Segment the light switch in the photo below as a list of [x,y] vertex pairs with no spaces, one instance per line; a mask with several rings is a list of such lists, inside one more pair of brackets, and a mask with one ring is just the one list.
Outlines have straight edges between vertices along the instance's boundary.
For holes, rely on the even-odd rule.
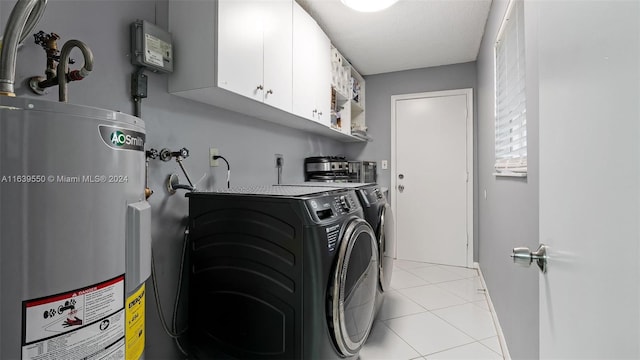
[[385,170],[388,169],[388,160],[381,160],[381,169]]

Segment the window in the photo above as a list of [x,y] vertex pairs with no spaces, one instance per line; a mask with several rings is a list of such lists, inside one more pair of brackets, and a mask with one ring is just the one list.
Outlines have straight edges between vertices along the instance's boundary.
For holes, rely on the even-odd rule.
[[499,31],[495,46],[495,85],[496,93],[495,116],[495,165],[496,175],[503,176],[527,176],[527,136],[526,113],[525,78],[524,20],[523,2],[519,0],[512,0],[509,4],[505,17]]

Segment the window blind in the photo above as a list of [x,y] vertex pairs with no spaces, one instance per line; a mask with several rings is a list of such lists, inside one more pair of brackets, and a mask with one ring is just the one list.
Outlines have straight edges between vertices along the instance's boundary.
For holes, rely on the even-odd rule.
[[509,6],[504,20],[499,32],[495,47],[495,78],[496,97],[495,112],[495,169],[497,175],[505,175],[526,176],[527,168],[527,141],[525,81],[524,11],[522,1],[512,0]]

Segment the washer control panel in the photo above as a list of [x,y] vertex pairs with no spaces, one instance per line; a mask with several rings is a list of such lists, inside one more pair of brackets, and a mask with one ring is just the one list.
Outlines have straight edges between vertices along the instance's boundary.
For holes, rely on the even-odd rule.
[[352,208],[353,208],[357,207],[352,198],[352,197],[347,194],[348,195],[341,195],[335,199],[334,200],[335,206],[339,213],[342,214],[346,214],[350,212]]
[[307,207],[313,218],[317,222],[329,221],[334,219],[339,216],[343,216],[352,212],[359,208],[359,204],[354,192],[353,191],[350,191],[307,200]]

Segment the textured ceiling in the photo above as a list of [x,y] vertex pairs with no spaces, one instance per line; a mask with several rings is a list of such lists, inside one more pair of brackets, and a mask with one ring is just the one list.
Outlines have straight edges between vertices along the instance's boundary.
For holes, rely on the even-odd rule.
[[321,26],[341,53],[364,75],[467,62],[476,60],[492,0],[400,0],[393,6],[380,12],[372,13],[357,12],[346,7],[338,0],[296,0]]

